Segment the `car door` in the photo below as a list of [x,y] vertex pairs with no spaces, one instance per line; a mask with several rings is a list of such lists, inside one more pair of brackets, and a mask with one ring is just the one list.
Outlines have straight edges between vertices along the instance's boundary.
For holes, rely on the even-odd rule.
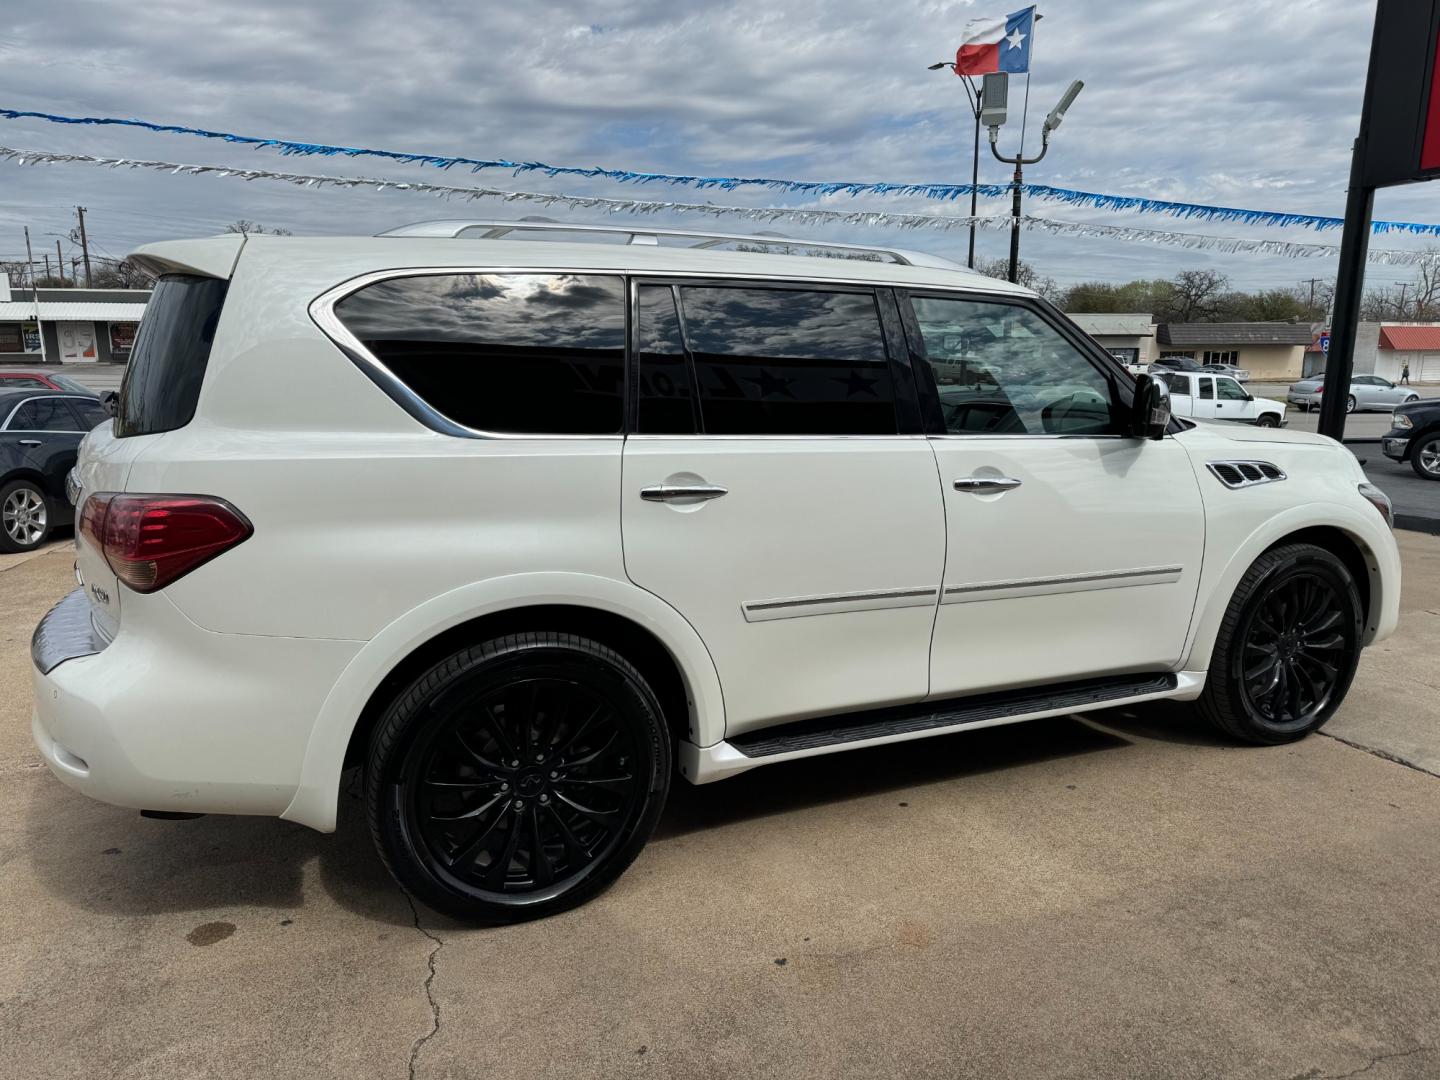
[[789,719],[922,700],[928,691],[928,652],[944,557],[944,516],[936,485],[934,457],[919,426],[913,387],[889,291],[796,283],[677,281],[634,285],[635,423],[624,449],[622,511],[625,564],[632,581],[670,603],[696,628],[715,662],[724,695],[727,737]]
[[14,448],[23,466],[41,474],[43,486],[60,518],[67,518],[69,506],[64,497],[65,476],[74,465],[78,446],[83,435],[80,417],[70,409],[66,399],[60,396],[37,396],[21,402],[14,410],[5,427],[6,438]]
[[939,399],[948,384],[977,363],[995,375],[1000,395],[1014,404],[1007,433],[970,427],[966,416],[946,421],[938,408],[928,410],[946,510],[947,544],[942,601],[937,613],[931,658],[931,697],[942,698],[994,689],[1061,682],[1112,673],[1166,670],[1182,657],[1201,569],[1204,527],[1199,488],[1189,457],[1172,436],[1155,442],[1127,436],[1130,387],[1068,328],[1032,304],[1005,298],[915,293],[902,309],[925,404],[931,372]]
[[1236,421],[1253,421],[1259,413],[1252,398],[1236,380],[1226,375],[1218,375],[1214,377],[1215,391],[1215,415],[1217,419]]
[[1215,396],[1214,377],[1209,375],[1198,374],[1191,377],[1195,390],[1192,406],[1192,417],[1204,419],[1216,419],[1218,412]]

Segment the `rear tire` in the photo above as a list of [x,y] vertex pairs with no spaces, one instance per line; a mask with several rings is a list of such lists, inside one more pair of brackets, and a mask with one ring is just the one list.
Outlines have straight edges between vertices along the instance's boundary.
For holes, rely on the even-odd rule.
[[40,487],[28,479],[14,480],[0,488],[0,553],[23,553],[37,549],[46,541],[52,529],[53,515],[48,498]]
[[1294,741],[1320,728],[1335,713],[1350,687],[1358,663],[1363,622],[1362,604],[1356,583],[1343,562],[1331,552],[1310,544],[1288,544],[1263,553],[1240,580],[1221,624],[1204,690],[1197,702],[1198,712],[1219,730],[1236,739],[1260,745],[1274,745]]
[[1358,405],[1353,395],[1347,396],[1346,409],[1347,414],[1355,412]]
[[631,663],[600,643],[567,634],[530,632],[504,636],[459,651],[425,673],[387,709],[372,737],[366,773],[367,804],[373,837],[385,863],[402,887],[430,906],[458,918],[487,923],[512,923],[556,914],[585,902],[618,878],[647,842],[663,809],[672,772],[669,734],[657,698]]
[[1412,447],[1410,453],[1410,462],[1416,474],[1424,479],[1440,481],[1440,433],[1435,433],[1425,437]]

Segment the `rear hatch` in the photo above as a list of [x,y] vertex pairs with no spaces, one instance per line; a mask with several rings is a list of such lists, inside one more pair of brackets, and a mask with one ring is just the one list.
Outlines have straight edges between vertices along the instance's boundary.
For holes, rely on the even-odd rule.
[[193,418],[228,283],[213,277],[173,273],[160,276],[140,324],[121,390],[115,418],[88,433],[79,450],[72,491],[78,487],[76,536],[77,578],[91,600],[98,631],[112,639],[121,622],[122,588],[106,560],[99,537],[104,525],[100,500],[90,501],[98,493],[125,493],[132,465],[143,455],[154,451],[168,432],[185,426]]

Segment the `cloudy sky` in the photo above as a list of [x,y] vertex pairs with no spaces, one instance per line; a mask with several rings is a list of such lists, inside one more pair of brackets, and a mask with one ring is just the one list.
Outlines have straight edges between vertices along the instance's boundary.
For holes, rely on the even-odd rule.
[[[1017,2],[825,1],[532,0],[523,4],[398,0],[148,0],[144,3],[48,1],[8,5],[0,34],[0,106],[62,114],[125,117],[311,142],[672,172],[857,180],[962,182],[969,179],[971,120],[959,80],[926,64],[952,56],[968,19],[1008,12]],[[1027,171],[1027,180],[1089,190],[1338,216],[1361,97],[1374,3],[1350,0],[1050,0],[1035,38],[1029,151],[1034,152],[1039,121],[1072,78],[1087,83],[1043,163]],[[441,216],[513,216],[530,211],[484,203],[453,205],[413,193],[311,190],[232,179],[0,163],[0,257],[23,251],[22,225],[48,250],[74,226],[73,205],[85,205],[93,247],[116,257],[146,240],[211,234],[239,217],[306,233],[365,233]],[[440,179],[436,171],[363,159],[291,158],[192,137],[0,119],[0,144],[23,148],[348,175]],[[1142,243],[1025,235],[1022,254],[1061,283],[1160,275],[1196,265],[1220,268],[1243,286],[1283,284],[1333,273],[1333,260],[1207,254]],[[650,187],[648,197],[758,205],[780,204],[958,214],[962,208],[917,198],[786,198],[767,191],[708,192]],[[1338,241],[1338,235],[1085,211],[1036,202],[1028,210],[1059,219],[1297,241]],[[440,182],[622,196],[634,190],[605,182],[455,169]],[[964,256],[965,236],[826,227],[802,230],[821,238],[890,243]],[[1377,217],[1440,222],[1440,184],[1382,191]],[[1407,279],[1404,267],[1371,266],[1373,284]],[[1003,255],[1005,234],[981,233],[981,255]],[[986,155],[981,181],[1004,182],[1009,172]],[[1013,117],[1001,145],[1013,147],[1020,127]],[[1004,213],[1009,205],[989,199],[982,211]],[[1377,246],[1404,247],[1407,241],[1382,236]],[[1024,89],[1012,86],[1012,116]]]

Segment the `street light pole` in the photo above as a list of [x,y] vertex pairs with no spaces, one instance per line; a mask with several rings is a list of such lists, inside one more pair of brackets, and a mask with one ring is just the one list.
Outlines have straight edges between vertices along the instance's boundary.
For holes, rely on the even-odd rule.
[[1059,127],[1067,110],[1083,88],[1083,81],[1074,80],[1057,105],[1047,116],[1042,127],[1042,149],[1038,155],[1028,158],[1018,152],[1013,158],[1001,155],[998,149],[998,126],[990,127],[989,143],[993,156],[1001,162],[1014,165],[1012,184],[1012,220],[1008,280],[1015,284],[1018,280],[1021,211],[1022,201],[1023,165],[1039,163],[1048,151],[1050,134]]
[[[960,75],[966,90],[967,96],[974,118],[974,133],[972,159],[972,177],[970,199],[970,217],[967,264],[972,270],[975,265],[976,227],[974,220],[978,212],[978,165],[980,154],[981,108],[980,94],[971,77],[967,75]],[[955,62],[939,62],[928,66],[928,70],[955,69]]]

